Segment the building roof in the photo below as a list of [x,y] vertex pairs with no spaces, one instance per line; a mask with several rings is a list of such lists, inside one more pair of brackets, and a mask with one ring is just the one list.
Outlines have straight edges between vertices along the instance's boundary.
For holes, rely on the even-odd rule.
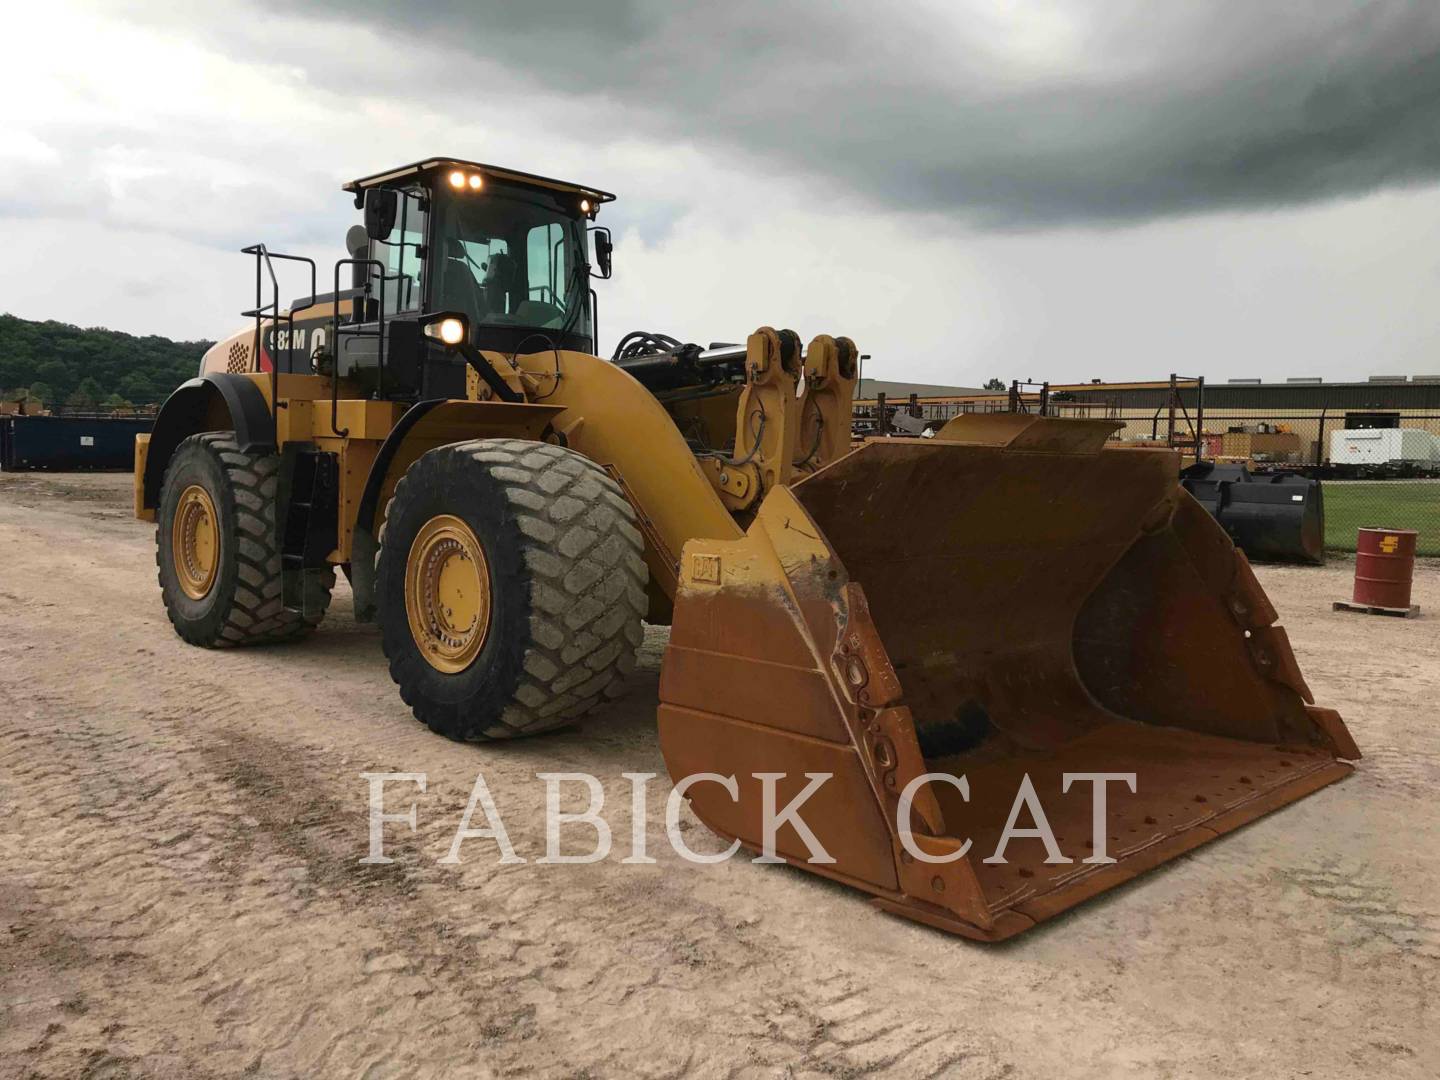
[[993,393],[982,388],[933,384],[914,383],[863,378],[857,382],[854,395],[857,400],[872,400],[881,392],[890,400],[898,399],[905,400],[913,393],[922,398],[984,395]]
[[[1374,381],[1358,382],[1205,382],[1205,410],[1231,408],[1273,408],[1277,407],[1353,409],[1376,408],[1426,408],[1440,412],[1440,379],[1420,376],[1405,382]],[[1051,400],[1104,404],[1122,408],[1161,408],[1170,400],[1170,382],[1166,380],[1050,384]],[[877,393],[884,393],[888,401],[903,402],[914,392],[920,399],[962,401],[1004,398],[1009,391],[865,379],[856,387],[855,400],[870,403]],[[1196,380],[1178,379],[1176,387],[1184,404],[1193,406],[1199,393]],[[1038,389],[1027,386],[1023,394],[1027,400],[1038,400]]]
[[[1232,408],[1255,409],[1299,408],[1306,409],[1362,410],[1369,408],[1422,408],[1440,411],[1440,383],[1423,382],[1309,382],[1205,383],[1204,406],[1207,412]],[[1060,387],[1052,385],[1050,392],[1065,391],[1070,400],[1095,403],[1102,402],[1125,408],[1162,408],[1169,399],[1169,383],[1081,384]],[[1187,406],[1195,404],[1198,394],[1195,384],[1183,382],[1178,387],[1181,399]]]

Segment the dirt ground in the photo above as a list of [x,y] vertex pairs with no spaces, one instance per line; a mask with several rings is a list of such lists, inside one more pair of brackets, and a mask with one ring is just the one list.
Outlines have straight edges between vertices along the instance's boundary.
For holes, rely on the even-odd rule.
[[[1340,708],[1366,756],[1356,775],[1001,946],[970,943],[876,912],[861,895],[787,867],[683,862],[663,839],[664,772],[652,723],[663,631],[652,630],[630,694],[579,731],[509,745],[457,746],[429,734],[407,714],[386,674],[374,627],[354,625],[343,589],[319,635],[301,645],[222,653],[185,647],[167,626],[155,582],[152,528],[128,517],[129,477],[0,475],[0,1076],[473,1076],[1436,1077],[1440,1063],[1440,563],[1420,567],[1415,597],[1432,615],[1406,621],[1331,612],[1329,600],[1347,595],[1352,566],[1260,570],[1319,702]],[[535,865],[545,846],[541,771],[589,770],[603,779],[618,854],[595,865]],[[426,772],[416,831],[386,827],[390,866],[367,866],[367,771]],[[497,866],[491,842],[469,840],[460,866],[440,865],[478,772],[482,770],[525,865]],[[620,864],[630,833],[630,787],[622,772],[652,772],[647,838],[657,865]],[[697,850],[720,847],[696,824],[684,833]],[[389,807],[403,812],[415,789],[393,785]]]

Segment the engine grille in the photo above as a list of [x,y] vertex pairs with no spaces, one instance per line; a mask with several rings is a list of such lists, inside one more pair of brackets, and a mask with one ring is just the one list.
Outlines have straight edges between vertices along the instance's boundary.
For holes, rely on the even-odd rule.
[[250,371],[250,346],[243,342],[236,342],[231,347],[228,354],[226,369],[228,373],[238,374]]

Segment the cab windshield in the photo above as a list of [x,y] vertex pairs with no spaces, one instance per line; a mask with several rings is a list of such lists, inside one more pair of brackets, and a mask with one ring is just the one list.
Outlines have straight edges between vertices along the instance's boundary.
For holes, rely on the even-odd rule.
[[584,257],[586,237],[583,220],[558,196],[492,181],[483,192],[446,192],[436,199],[434,309],[465,312],[477,327],[529,328],[553,337],[592,336],[588,306],[588,269]]

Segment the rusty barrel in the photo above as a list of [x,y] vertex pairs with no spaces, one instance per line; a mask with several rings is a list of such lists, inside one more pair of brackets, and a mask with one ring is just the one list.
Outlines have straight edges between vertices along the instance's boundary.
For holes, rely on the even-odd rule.
[[1353,591],[1353,602],[1374,607],[1405,609],[1410,608],[1413,573],[1418,534],[1416,530],[1363,527],[1358,530],[1356,568]]

